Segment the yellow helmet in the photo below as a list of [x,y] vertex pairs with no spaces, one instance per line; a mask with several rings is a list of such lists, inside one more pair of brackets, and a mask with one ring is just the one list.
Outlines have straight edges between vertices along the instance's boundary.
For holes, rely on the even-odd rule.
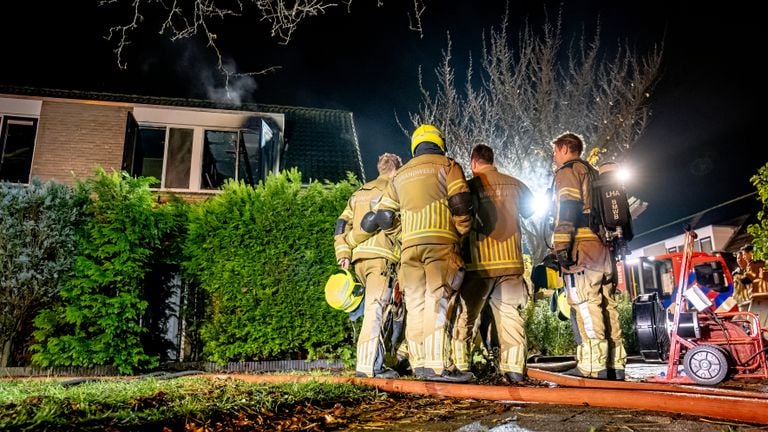
[[342,269],[342,272],[332,275],[328,280],[325,286],[325,297],[327,302],[332,308],[346,312],[352,312],[356,310],[362,301],[364,292],[361,284],[357,283],[351,273],[347,270]]
[[441,148],[445,153],[446,148],[442,132],[435,126],[427,124],[422,124],[413,133],[411,139],[411,147],[412,155],[419,144],[423,142],[430,142],[435,144]]

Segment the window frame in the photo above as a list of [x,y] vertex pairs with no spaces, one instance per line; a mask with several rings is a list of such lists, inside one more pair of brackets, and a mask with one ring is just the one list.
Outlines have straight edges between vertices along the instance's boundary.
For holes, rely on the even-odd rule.
[[33,171],[35,155],[37,148],[37,141],[39,130],[39,117],[35,116],[6,114],[7,113],[0,113],[0,175],[2,175],[2,160],[4,159],[5,153],[6,135],[8,127],[8,123],[12,121],[26,122],[30,122],[34,131],[32,139],[31,154],[29,159],[28,174],[25,182],[9,182],[12,184],[29,184],[33,176]]
[[[200,193],[215,193],[221,189],[204,189],[202,179],[205,131],[230,132],[237,132],[239,141],[245,133],[253,133],[258,125],[259,132],[258,136],[260,153],[259,158],[260,164],[268,162],[272,165],[267,168],[259,166],[261,176],[253,179],[256,183],[269,172],[273,172],[280,169],[284,152],[286,148],[283,132],[285,125],[285,113],[264,113],[252,111],[204,110],[189,110],[171,109],[153,106],[135,106],[130,115],[135,121],[137,129],[146,128],[165,128],[166,134],[163,151],[163,170],[159,188],[151,188],[158,191]],[[171,128],[192,129],[193,133],[188,188],[165,188],[168,157],[168,142]],[[268,161],[263,160],[263,148],[265,143],[276,147],[274,154]],[[269,134],[272,138],[265,142],[264,127],[269,127]],[[123,145],[128,146],[128,139]],[[124,148],[124,154],[129,153]]]
[[[233,133],[237,135],[238,144],[245,133],[253,133],[253,129],[241,128],[211,127],[205,127],[185,125],[165,124],[158,124],[146,122],[139,122],[137,130],[139,135],[142,129],[164,129],[165,133],[163,147],[163,157],[161,178],[159,179],[160,187],[151,188],[152,190],[176,192],[204,192],[211,193],[220,190],[220,188],[207,189],[203,187],[203,155],[205,143],[205,136],[206,132],[210,132]],[[167,180],[169,141],[172,129],[179,129],[192,130],[192,143],[190,163],[189,184],[189,188],[172,188],[166,187]],[[235,178],[238,178],[239,172],[235,171]],[[259,142],[259,149],[263,146],[263,142]],[[257,183],[260,177],[253,180]],[[261,133],[258,138],[261,140]],[[137,175],[132,172],[131,175]]]

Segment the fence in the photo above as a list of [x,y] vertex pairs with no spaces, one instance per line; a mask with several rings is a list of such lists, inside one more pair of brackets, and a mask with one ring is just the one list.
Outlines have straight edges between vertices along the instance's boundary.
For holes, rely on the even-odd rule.
[[[232,362],[225,364],[209,362],[196,362],[170,363],[163,365],[162,369],[175,371],[194,370],[219,373],[252,373],[290,371],[333,370],[341,370],[346,368],[341,360],[331,359],[321,359],[312,361],[300,360],[285,360],[250,362]],[[111,376],[119,375],[117,369],[111,366],[99,366],[90,368],[52,368],[12,367],[0,368],[0,377],[78,377]]]

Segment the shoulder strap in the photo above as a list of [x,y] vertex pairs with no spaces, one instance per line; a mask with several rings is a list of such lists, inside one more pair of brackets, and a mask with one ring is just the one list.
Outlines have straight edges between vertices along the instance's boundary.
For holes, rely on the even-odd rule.
[[551,190],[554,190],[555,181],[555,177],[557,173],[561,170],[565,168],[571,168],[577,163],[581,164],[587,168],[592,181],[596,181],[599,174],[597,170],[588,163],[582,159],[578,158],[579,159],[573,159],[566,162],[560,167],[555,171],[555,175],[553,175],[552,183],[550,187]]
[[585,161],[579,158],[580,159],[573,159],[566,162],[559,168],[556,172],[564,168],[571,168],[578,163],[586,167],[591,177],[594,179],[598,173],[596,169],[591,165]]

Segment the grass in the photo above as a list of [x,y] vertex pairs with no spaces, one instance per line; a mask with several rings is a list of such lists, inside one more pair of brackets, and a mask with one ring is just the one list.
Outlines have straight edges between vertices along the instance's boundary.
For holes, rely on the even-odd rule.
[[139,426],[184,423],[190,420],[204,424],[209,418],[253,412],[278,412],[302,405],[331,406],[336,403],[358,403],[375,399],[381,396],[373,389],[343,384],[309,383],[265,384],[251,384],[233,380],[212,380],[189,377],[173,380],[158,380],[152,379],[99,381],[64,387],[59,382],[23,380],[0,382],[0,430],[89,430],[104,430],[106,426],[141,430]]

